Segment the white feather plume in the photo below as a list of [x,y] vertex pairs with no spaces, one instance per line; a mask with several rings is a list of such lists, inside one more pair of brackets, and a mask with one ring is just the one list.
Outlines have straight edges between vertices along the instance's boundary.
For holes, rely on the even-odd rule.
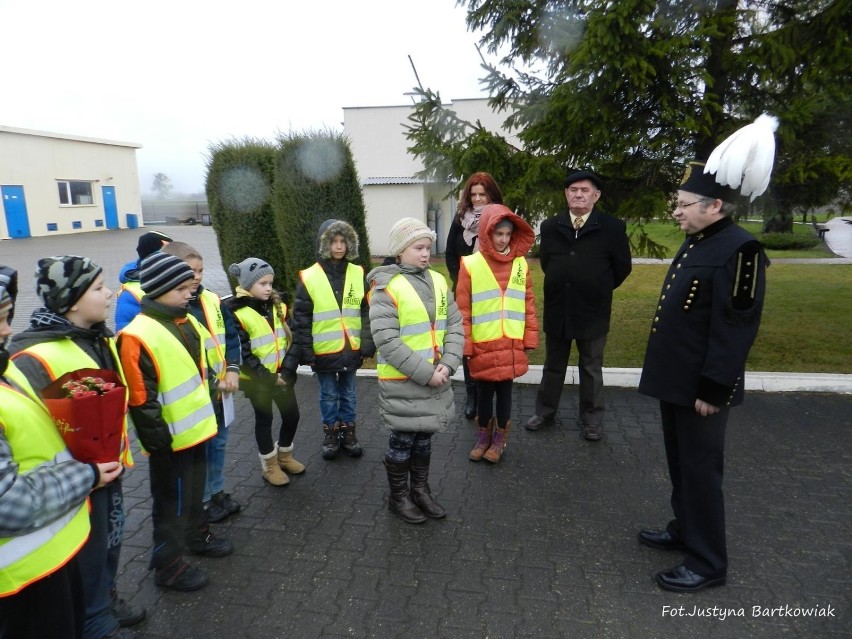
[[722,185],[740,189],[742,196],[750,196],[750,202],[763,193],[769,184],[775,153],[775,140],[774,135],[779,123],[776,117],[763,113],[752,123],[737,130],[716,147],[711,154],[704,169],[704,173],[715,173],[717,182]]

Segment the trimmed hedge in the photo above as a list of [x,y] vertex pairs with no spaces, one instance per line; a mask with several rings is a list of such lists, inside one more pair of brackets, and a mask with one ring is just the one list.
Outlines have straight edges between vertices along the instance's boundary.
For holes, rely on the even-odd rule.
[[354,261],[369,271],[371,264],[364,201],[349,142],[342,134],[329,131],[284,134],[280,136],[273,183],[273,209],[277,236],[283,249],[286,262],[286,289],[294,291],[298,277],[298,271],[307,268],[317,260],[317,232],[323,221],[331,218],[343,220],[352,225],[359,237],[359,258]]
[[763,233],[756,236],[765,249],[782,250],[787,250],[810,249],[818,245],[820,240],[816,237],[795,233]]
[[[207,164],[206,193],[213,227],[215,231],[223,265],[226,272],[231,263],[239,262],[249,257],[258,257],[267,261],[276,272],[275,288],[281,289],[285,286],[287,267],[283,252],[274,231],[275,224],[272,206],[272,188],[277,147],[267,141],[249,138],[215,143],[210,146]],[[236,286],[235,282],[231,279],[232,288]]]

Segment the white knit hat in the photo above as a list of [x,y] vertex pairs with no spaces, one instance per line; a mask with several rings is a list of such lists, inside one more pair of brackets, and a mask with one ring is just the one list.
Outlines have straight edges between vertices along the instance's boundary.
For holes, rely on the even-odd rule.
[[390,231],[389,242],[389,247],[390,255],[397,256],[402,253],[405,249],[419,239],[428,238],[434,243],[436,239],[436,234],[423,222],[414,218],[408,217],[399,220],[393,225]]

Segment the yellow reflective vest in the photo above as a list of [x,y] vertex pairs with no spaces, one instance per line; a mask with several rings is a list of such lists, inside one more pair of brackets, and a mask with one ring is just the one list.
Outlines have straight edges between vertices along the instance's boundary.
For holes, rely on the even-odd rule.
[[141,302],[142,297],[146,294],[143,292],[140,281],[127,281],[122,284],[119,294],[122,292],[127,292],[135,298],[137,302]]
[[[37,358],[53,382],[68,373],[81,369],[101,369],[100,365],[71,339],[57,339],[33,345],[14,355],[13,360],[22,354],[27,354]],[[120,460],[125,466],[134,466],[129,443],[126,407],[129,391],[114,340],[110,337],[107,341],[118,375],[125,387],[125,415],[122,431],[122,440]]]
[[139,314],[122,332],[136,337],[144,346],[151,356],[158,375],[158,401],[162,408],[162,418],[167,424],[172,437],[171,450],[178,451],[191,447],[216,435],[217,425],[207,379],[208,364],[218,374],[223,363],[217,360],[218,355],[212,335],[190,314],[186,318],[200,335],[202,344],[200,361],[195,363],[184,345],[164,325],[147,315]]
[[318,262],[309,268],[300,272],[300,277],[313,303],[313,314],[311,327],[313,352],[318,355],[324,355],[341,352],[344,348],[346,337],[352,350],[359,350],[361,345],[361,306],[364,295],[363,268],[351,263],[347,264],[342,301],[342,306],[338,306],[334,292],[322,266]]
[[[384,290],[392,299],[397,309],[400,329],[400,339],[417,354],[431,363],[439,361],[443,352],[444,338],[446,332],[448,307],[447,282],[443,276],[431,270],[427,270],[433,281],[435,304],[435,323],[430,322],[429,314],[422,300],[410,282],[401,274],[394,276]],[[377,372],[380,380],[405,380],[409,378],[389,364],[379,351],[377,362]]]
[[471,338],[474,343],[487,342],[505,338],[521,340],[524,336],[526,311],[525,304],[528,264],[523,256],[516,257],[513,261],[509,280],[505,292],[501,288],[483,255],[479,252],[462,257],[462,264],[470,275],[471,285]]
[[[67,513],[37,530],[20,536],[0,539],[0,597],[13,595],[32,583],[49,575],[67,563],[79,550],[87,539],[90,529],[89,511],[86,498],[79,506],[71,508]],[[0,426],[10,446],[19,474],[24,475],[42,465],[55,465],[72,459],[50,415],[22,374],[10,363],[5,375],[26,391],[20,391],[0,381]],[[45,612],[33,611],[33,615]]]
[[[289,344],[288,335],[282,323],[287,314],[287,304],[281,303],[279,309],[273,312],[274,326],[270,326],[266,318],[252,308],[245,306],[234,310],[234,314],[249,336],[251,352],[257,357],[265,368],[272,373],[277,373],[285,357]],[[250,379],[249,375],[241,371],[240,377],[244,379]]]
[[199,296],[199,300],[206,320],[206,325],[216,343],[216,348],[218,352],[218,360],[224,363],[226,359],[225,355],[226,333],[225,321],[221,309],[221,300],[218,295],[204,288]]

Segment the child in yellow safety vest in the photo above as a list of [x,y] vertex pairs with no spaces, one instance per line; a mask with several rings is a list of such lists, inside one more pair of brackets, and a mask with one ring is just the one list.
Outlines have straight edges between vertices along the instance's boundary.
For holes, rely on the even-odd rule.
[[320,388],[319,400],[323,426],[322,457],[327,460],[334,459],[342,448],[350,457],[360,457],[363,451],[356,436],[356,374],[364,359],[376,353],[369,326],[369,308],[365,294],[364,269],[350,261],[358,258],[359,238],[353,227],[343,220],[329,219],[320,225],[318,233],[319,260],[307,269],[300,271],[293,309],[293,339],[302,364],[311,365],[318,379]]
[[37,637],[45,639],[83,638],[84,614],[83,588],[77,557],[90,532],[88,497],[91,491],[101,488],[118,477],[123,467],[117,460],[103,463],[83,463],[72,458],[51,416],[26,378],[10,359],[5,344],[12,332],[10,327],[17,290],[17,273],[11,268],[0,266],[0,567],[0,637]]
[[140,444],[149,455],[149,465],[154,545],[150,565],[155,571],[155,583],[160,587],[193,592],[208,583],[208,573],[184,561],[183,555],[186,548],[194,554],[216,558],[232,554],[233,546],[230,541],[215,536],[210,530],[202,500],[207,471],[205,442],[217,434],[217,423],[211,399],[211,386],[216,387],[223,365],[212,336],[188,311],[189,300],[195,287],[193,270],[177,257],[159,252],[144,258],[140,265],[140,282],[145,295],[141,301],[141,312],[118,334],[119,350],[130,393],[130,411]]
[[[39,394],[59,378],[82,369],[106,370],[123,375],[112,332],[105,326],[114,293],[105,286],[103,269],[88,258],[66,255],[41,258],[38,262],[36,274],[36,290],[44,305],[32,313],[29,328],[13,337],[9,348],[16,365]],[[91,533],[78,558],[83,579],[83,593],[86,606],[84,637],[107,637],[119,632],[119,626],[135,625],[145,618],[145,609],[135,609],[117,595],[115,587],[125,519],[121,480],[117,480],[91,493]],[[122,450],[120,459],[127,467],[131,465],[126,418],[113,426],[122,432]]]
[[[472,461],[486,460],[493,463],[498,463],[505,449],[511,425],[512,395],[513,380],[528,371],[527,352],[538,346],[538,328],[532,282],[525,256],[534,242],[534,232],[526,222],[504,205],[490,204],[483,209],[478,232],[479,251],[462,258],[456,293],[458,306],[463,318],[465,341],[464,353],[467,358],[471,375],[477,381],[477,441],[469,456]],[[496,417],[493,404],[496,395]]]
[[379,410],[386,427],[390,430],[389,445],[384,459],[390,488],[389,508],[408,523],[423,523],[427,517],[440,518],[446,516],[446,511],[432,496],[428,482],[431,453],[431,439],[434,433],[445,430],[454,416],[453,390],[449,379],[462,362],[463,338],[461,318],[445,278],[429,268],[431,248],[436,234],[422,222],[413,218],[402,218],[391,227],[389,246],[391,254],[397,256],[397,264],[376,267],[369,273],[371,330],[378,352]]
[[217,435],[205,443],[207,454],[207,479],[204,491],[203,502],[209,523],[216,523],[241,510],[241,505],[228,493],[224,492],[224,477],[225,455],[229,430],[225,420],[224,400],[228,395],[232,396],[239,388],[239,376],[241,360],[241,346],[234,318],[230,311],[222,302],[219,296],[202,285],[204,266],[203,258],[195,248],[183,242],[175,241],[162,248],[163,253],[176,256],[188,264],[193,271],[195,287],[188,306],[189,311],[213,336],[221,358],[225,363],[225,371],[212,397],[217,423]]
[[[294,440],[300,415],[294,388],[297,379],[298,355],[290,349],[292,341],[291,332],[287,322],[287,307],[273,288],[274,269],[261,258],[250,257],[237,264],[231,264],[228,272],[239,280],[235,297],[227,301],[235,318],[242,349],[241,387],[252,405],[255,415],[255,436],[260,458],[263,479],[274,486],[288,485],[288,474],[302,474],[306,467],[293,456]],[[273,402],[277,408],[282,421],[277,441],[272,438]]]

